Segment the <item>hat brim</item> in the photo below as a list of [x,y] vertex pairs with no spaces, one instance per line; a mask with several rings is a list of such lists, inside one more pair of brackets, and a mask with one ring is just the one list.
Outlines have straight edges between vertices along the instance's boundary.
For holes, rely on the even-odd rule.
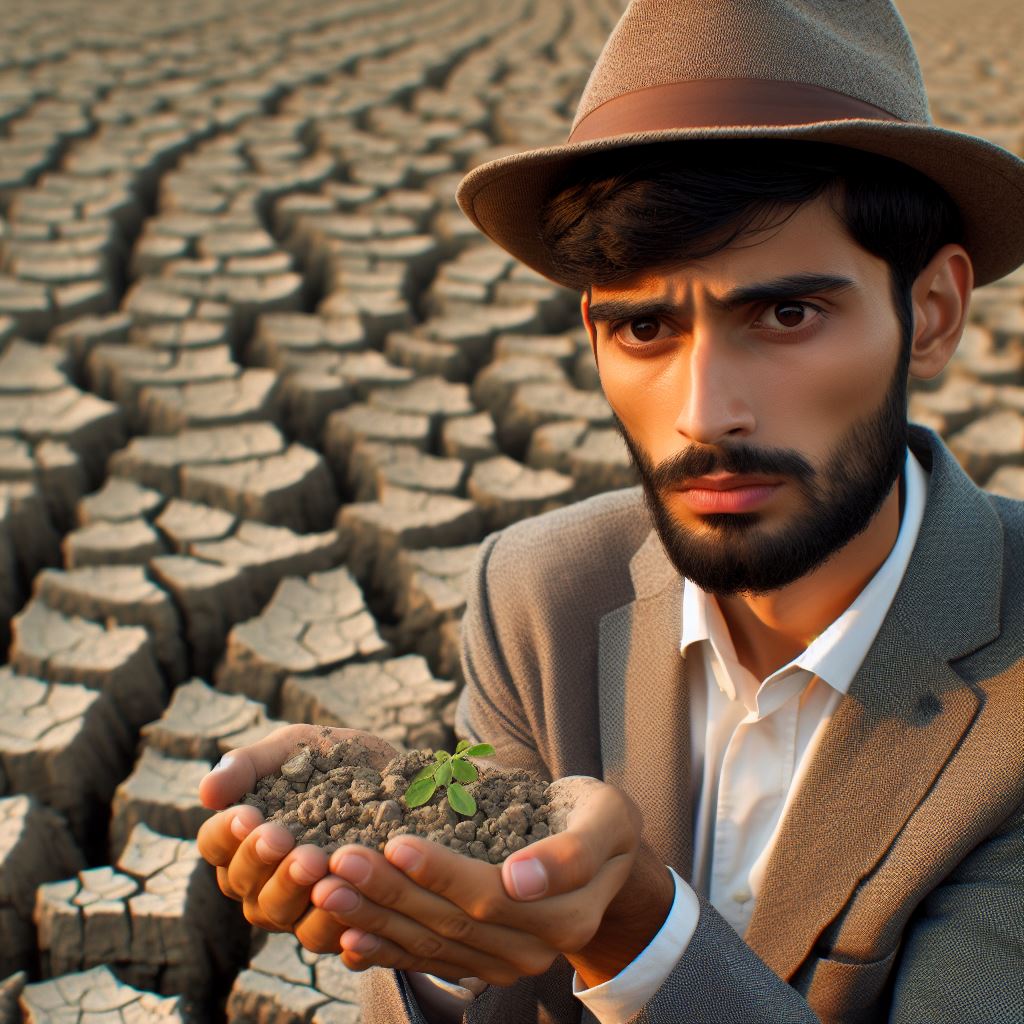
[[961,210],[965,231],[963,242],[974,264],[976,286],[997,280],[1024,263],[1024,162],[1009,151],[978,137],[935,126],[889,121],[860,119],[777,126],[741,126],[671,129],[623,135],[533,150],[491,161],[471,170],[458,187],[457,199],[462,210],[482,232],[528,266],[560,285],[579,287],[563,277],[541,238],[539,214],[554,188],[584,164],[590,168],[607,151],[655,143],[720,139],[798,139],[831,143],[888,157],[918,170],[942,187]]

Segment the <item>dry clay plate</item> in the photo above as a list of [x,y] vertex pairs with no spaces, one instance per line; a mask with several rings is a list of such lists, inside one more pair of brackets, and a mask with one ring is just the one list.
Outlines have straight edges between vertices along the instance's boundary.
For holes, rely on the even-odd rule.
[[433,750],[416,750],[390,758],[352,738],[335,743],[327,733],[320,746],[301,744],[277,773],[263,777],[243,800],[288,829],[298,844],[311,843],[331,852],[345,844],[358,844],[382,850],[389,838],[403,834],[417,834],[462,854],[497,865],[515,851],[564,828],[576,790],[594,780],[579,778],[561,780],[551,785],[526,770],[504,770],[476,763],[477,780],[463,783],[464,792],[475,800],[476,810],[471,816],[452,809],[445,786],[440,784],[426,803],[410,808],[405,795],[417,775],[439,763]]

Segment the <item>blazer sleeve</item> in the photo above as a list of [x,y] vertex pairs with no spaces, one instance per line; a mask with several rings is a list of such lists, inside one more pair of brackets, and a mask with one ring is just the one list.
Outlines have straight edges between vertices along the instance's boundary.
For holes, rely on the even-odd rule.
[[[753,1024],[844,1022],[907,1024],[1019,1024],[1024,1016],[1024,805],[957,866],[943,882],[924,898],[907,923],[902,943],[891,955],[872,964],[854,966],[824,959],[799,982],[803,992],[780,980],[703,898],[700,919],[687,951],[656,995],[629,1024],[666,1024],[680,1020],[702,1024],[738,1019]],[[852,970],[877,978],[878,1000],[865,1004],[863,987],[842,986],[843,996],[833,996],[825,979]],[[804,1000],[807,993],[821,1016]]]
[[902,963],[896,975],[892,1001],[891,1020],[903,1024],[925,1020],[942,1024],[1006,1024],[1024,1020],[1024,805],[1020,806],[1005,824],[958,865],[944,883],[929,894],[912,916],[903,947]]
[[653,998],[630,1020],[629,1024],[668,1024],[684,1020],[689,1024],[720,1024],[724,1021],[742,1021],[746,1024],[819,1024],[819,1018],[795,989],[780,979],[751,949],[710,903],[698,894],[701,915],[686,952]]
[[[495,749],[494,761],[505,768],[521,768],[551,779],[551,770],[540,751],[537,717],[543,715],[538,673],[515,673],[511,670],[497,632],[488,577],[494,553],[502,534],[496,533],[487,538],[480,550],[461,626],[461,656],[465,683],[458,702],[455,725],[457,734],[474,741],[491,743]],[[521,626],[523,634],[519,641],[524,645],[532,645],[534,639],[526,626]],[[529,679],[517,677],[529,674]]]

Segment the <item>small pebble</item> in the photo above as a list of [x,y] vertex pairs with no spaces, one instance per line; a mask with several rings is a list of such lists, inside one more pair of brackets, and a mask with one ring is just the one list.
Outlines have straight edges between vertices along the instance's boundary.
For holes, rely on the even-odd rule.
[[390,799],[379,803],[374,820],[374,827],[379,828],[384,822],[401,821],[403,817],[403,812],[399,803],[396,800]]
[[292,757],[281,766],[280,775],[291,783],[299,783],[304,785],[309,779],[314,769],[313,758],[309,751],[304,749]]

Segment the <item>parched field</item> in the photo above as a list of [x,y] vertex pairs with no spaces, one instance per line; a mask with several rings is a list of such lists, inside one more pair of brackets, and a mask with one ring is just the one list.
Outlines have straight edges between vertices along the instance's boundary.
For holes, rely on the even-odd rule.
[[[197,856],[193,839],[205,815],[195,788],[213,760],[284,722],[307,721],[367,728],[405,747],[448,744],[459,685],[458,632],[467,576],[483,536],[516,520],[634,480],[578,324],[577,297],[534,275],[477,234],[456,208],[453,189],[466,169],[501,153],[561,141],[592,62],[623,7],[622,0],[94,0],[6,4],[0,50],[0,649],[0,900],[0,1022],[266,1021],[270,1024],[355,1024],[355,980],[334,957],[305,953],[290,936],[254,934]],[[912,418],[940,430],[973,478],[995,491],[1024,499],[1024,274],[980,290],[959,355],[940,380],[912,393]],[[904,0],[939,122],[1024,149],[1024,4],[996,1]]]

